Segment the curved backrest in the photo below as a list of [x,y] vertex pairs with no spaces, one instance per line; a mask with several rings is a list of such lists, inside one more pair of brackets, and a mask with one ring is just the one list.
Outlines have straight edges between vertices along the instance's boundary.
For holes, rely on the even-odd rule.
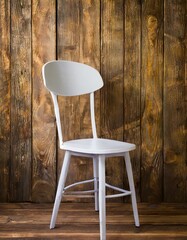
[[90,66],[80,63],[69,61],[65,61],[60,60],[56,61],[52,61],[45,64],[42,69],[43,80],[46,87],[51,93],[54,105],[55,114],[57,122],[57,126],[60,144],[63,144],[63,139],[61,123],[57,95],[66,96],[73,96],[85,94],[90,94],[90,107],[91,121],[93,137],[97,139],[97,133],[96,128],[94,108],[94,92],[99,89],[103,86],[103,81],[98,71]]
[[73,96],[85,94],[93,92],[99,89],[103,86],[103,81],[98,71],[95,69],[85,64],[69,61],[58,60],[56,61],[52,61],[47,63],[43,66],[42,71],[45,87],[52,92],[57,95],[68,96]]

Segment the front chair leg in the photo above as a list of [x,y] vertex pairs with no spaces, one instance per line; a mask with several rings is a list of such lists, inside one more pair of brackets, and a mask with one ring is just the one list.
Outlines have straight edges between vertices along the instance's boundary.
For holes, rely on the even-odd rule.
[[50,229],[54,228],[55,226],[57,216],[58,212],[62,197],[66,179],[69,166],[70,162],[70,158],[71,156],[69,151],[66,151],[65,154],[62,168],[58,185],[57,192],[56,194],[55,201],[52,214],[50,225]]
[[135,226],[138,227],[140,226],[139,219],[138,211],[137,206],[136,196],[134,184],[132,169],[130,158],[129,152],[126,152],[124,157],[125,159],[125,161],[127,173],[129,184],[130,189],[131,193],[132,205],[134,217],[135,222]]
[[105,178],[105,156],[103,155],[99,155],[99,209],[100,227],[100,240],[106,240],[106,195]]

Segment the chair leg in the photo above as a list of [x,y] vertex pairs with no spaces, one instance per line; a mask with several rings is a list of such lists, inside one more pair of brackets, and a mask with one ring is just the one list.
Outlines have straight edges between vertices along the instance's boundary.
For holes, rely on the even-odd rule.
[[69,166],[70,160],[70,152],[66,151],[65,154],[64,160],[61,172],[59,181],[56,195],[55,200],[55,201],[52,214],[50,225],[50,229],[54,228],[55,226],[57,216],[58,212],[62,197],[66,179]]
[[105,177],[105,156],[101,155],[99,157],[99,209],[100,227],[100,240],[106,240],[106,200],[105,195],[106,197]]
[[125,161],[127,173],[129,184],[130,189],[131,193],[132,205],[134,217],[135,222],[135,226],[139,227],[140,226],[139,219],[138,211],[137,206],[136,196],[134,184],[132,169],[130,158],[129,152],[126,152],[124,157],[125,159]]
[[95,156],[93,159],[93,164],[94,180],[94,187],[95,195],[94,193],[95,197],[95,211],[98,211],[99,210],[99,206],[98,191],[98,160]]

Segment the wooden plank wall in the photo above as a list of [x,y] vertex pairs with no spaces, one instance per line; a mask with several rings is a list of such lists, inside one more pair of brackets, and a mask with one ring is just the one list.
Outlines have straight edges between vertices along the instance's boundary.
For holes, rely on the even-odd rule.
[[[46,62],[55,59],[63,59],[83,62],[93,66],[101,72],[105,85],[103,89],[96,94],[96,118],[99,136],[134,142],[138,147],[131,155],[138,201],[147,202],[187,202],[187,170],[186,113],[187,107],[186,86],[187,82],[186,45],[186,22],[187,0],[66,0],[0,0],[0,134],[0,202],[21,202],[25,201],[40,202],[53,202],[60,169],[63,161],[63,153],[59,150],[53,109],[51,97],[44,87],[41,74],[42,65]],[[61,115],[64,125],[65,140],[80,137],[89,137],[91,133],[88,100],[86,96],[65,99],[59,99],[62,108]],[[126,175],[123,171],[124,167],[123,159],[119,158],[107,159],[106,177],[108,181],[121,187],[127,186]],[[81,180],[92,176],[92,162],[81,158],[73,158],[67,182]],[[70,121],[65,117],[70,117]]]
[[26,201],[30,198],[31,190],[30,186],[31,184],[31,147],[32,141],[31,137],[32,133],[31,126],[31,89],[31,1],[12,1],[10,9],[11,33],[10,38],[10,49],[11,53],[10,58],[10,65],[11,73],[10,77],[11,83],[11,100],[10,104],[11,114],[10,113],[11,121],[11,131],[10,135],[11,139],[10,152],[11,157],[10,162],[10,172],[9,195],[10,201]]

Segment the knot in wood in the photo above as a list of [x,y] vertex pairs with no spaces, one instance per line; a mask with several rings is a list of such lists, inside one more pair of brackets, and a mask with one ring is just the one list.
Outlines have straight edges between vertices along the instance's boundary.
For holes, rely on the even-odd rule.
[[153,47],[155,44],[157,36],[158,21],[157,18],[155,16],[149,15],[147,18],[147,24],[148,36],[148,40],[151,47]]

